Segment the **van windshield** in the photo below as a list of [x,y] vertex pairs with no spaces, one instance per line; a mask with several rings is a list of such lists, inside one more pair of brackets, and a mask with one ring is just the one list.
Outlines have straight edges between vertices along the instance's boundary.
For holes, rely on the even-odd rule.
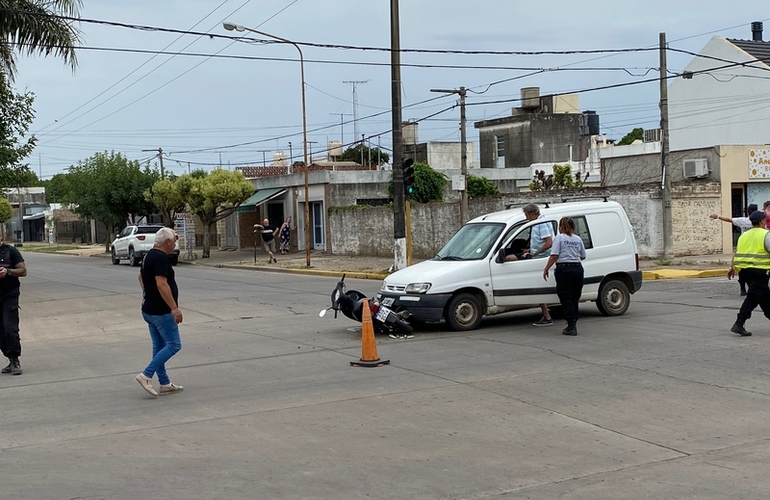
[[484,258],[499,237],[505,226],[503,223],[475,223],[464,225],[437,254],[434,260],[476,260]]

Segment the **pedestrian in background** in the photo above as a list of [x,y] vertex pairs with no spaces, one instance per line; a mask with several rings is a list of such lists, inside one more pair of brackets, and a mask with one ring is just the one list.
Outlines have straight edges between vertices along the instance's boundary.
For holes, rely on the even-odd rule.
[[549,276],[549,270],[555,263],[556,267],[554,274],[556,282],[557,295],[563,308],[563,313],[568,326],[562,331],[562,335],[577,336],[576,324],[578,320],[578,305],[582,292],[584,272],[581,262],[586,258],[586,252],[582,238],[575,234],[575,223],[571,217],[562,217],[558,227],[559,233],[553,240],[550,255],[543,272],[543,277],[546,281]]
[[[759,209],[756,204],[749,204],[746,210],[746,217],[727,217],[714,213],[710,215],[710,218],[730,223],[734,226],[740,229],[741,233],[744,233],[752,228],[752,224],[748,216]],[[742,278],[739,276],[738,281],[740,289],[740,296],[746,296],[746,285]],[[766,208],[770,203],[770,202],[765,202]]]
[[279,230],[276,226],[270,224],[268,219],[266,217],[261,224],[255,224],[254,228],[260,231],[263,241],[263,247],[269,257],[268,263],[278,262],[273,253],[276,251],[275,244],[275,238],[278,234]]
[[727,274],[729,280],[736,274],[745,281],[748,288],[746,296],[737,315],[737,318],[730,331],[741,336],[749,336],[753,334],[745,329],[745,323],[751,316],[754,309],[759,305],[766,317],[770,320],[770,289],[768,285],[770,266],[770,233],[765,228],[766,215],[764,211],[755,211],[748,217],[752,223],[752,229],[742,234],[739,238],[736,251],[732,259],[730,268]]
[[0,349],[5,357],[9,359],[9,364],[0,370],[2,374],[22,375],[22,370],[19,359],[21,352],[21,348],[19,332],[19,316],[20,278],[27,275],[26,264],[20,252],[16,248],[5,243],[3,235],[0,233]]
[[292,229],[291,224],[291,217],[287,217],[282,225],[280,229],[280,250],[282,255],[285,255],[289,253],[290,246],[291,232]]
[[[172,229],[164,227],[156,232],[154,246],[144,257],[141,266],[139,281],[143,294],[141,310],[143,318],[148,325],[152,344],[153,358],[147,367],[135,377],[140,386],[153,396],[170,394],[183,391],[183,386],[172,384],[165,368],[165,363],[181,349],[181,343],[178,325],[184,320],[178,305],[178,287],[176,283],[174,270],[167,255],[174,253],[177,236]],[[160,386],[157,392],[153,386],[152,378],[157,373]]]

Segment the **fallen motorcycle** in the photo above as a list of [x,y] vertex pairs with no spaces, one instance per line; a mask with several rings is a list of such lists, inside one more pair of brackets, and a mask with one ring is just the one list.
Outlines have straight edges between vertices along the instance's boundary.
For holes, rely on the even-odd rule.
[[[331,306],[320,311],[318,316],[323,318],[329,310],[333,310],[335,319],[340,310],[347,318],[361,322],[364,303],[367,299],[364,294],[356,290],[347,290],[344,281],[346,276],[344,273],[331,294]],[[411,335],[413,330],[410,324],[395,312],[374,299],[369,299],[369,304],[373,325],[376,332],[393,334],[392,336],[404,336]]]

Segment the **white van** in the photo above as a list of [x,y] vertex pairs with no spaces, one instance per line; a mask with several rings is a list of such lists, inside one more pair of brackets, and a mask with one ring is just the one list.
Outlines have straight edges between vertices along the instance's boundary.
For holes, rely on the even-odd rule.
[[550,224],[554,235],[558,234],[557,225],[561,217],[570,216],[576,224],[576,234],[583,239],[587,256],[583,263],[585,278],[580,301],[595,301],[602,315],[623,315],[630,305],[630,296],[642,287],[642,278],[635,239],[627,216],[621,205],[606,198],[602,201],[565,202],[556,204],[538,203],[542,217],[532,221],[526,220],[521,205],[475,218],[462,227],[439,252],[434,258],[395,272],[385,279],[377,298],[383,305],[392,309],[413,323],[437,321],[443,318],[453,330],[463,331],[477,328],[483,315],[492,315],[525,308],[537,307],[539,303],[558,304],[553,271],[546,282],[542,275],[549,252],[525,260],[505,261],[505,254],[515,248],[529,248],[529,236],[533,227],[540,224]]

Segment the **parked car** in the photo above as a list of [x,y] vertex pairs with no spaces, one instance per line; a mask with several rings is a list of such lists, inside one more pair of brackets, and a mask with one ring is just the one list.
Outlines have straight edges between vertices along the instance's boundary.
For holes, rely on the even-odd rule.
[[465,224],[438,253],[434,258],[395,272],[385,279],[376,298],[413,324],[445,319],[450,328],[460,331],[476,329],[483,316],[536,307],[541,303],[558,304],[553,272],[545,282],[543,275],[547,252],[535,258],[512,261],[505,261],[505,254],[518,248],[528,248],[532,228],[540,224],[550,224],[553,234],[557,234],[557,224],[561,217],[568,216],[574,220],[577,234],[583,239],[587,256],[583,263],[585,275],[581,301],[595,301],[600,312],[610,316],[623,315],[629,307],[631,294],[641,289],[642,281],[636,243],[628,217],[620,204],[606,200],[545,204],[540,219],[528,221],[519,207],[478,217]]
[[[119,233],[111,245],[111,257],[113,265],[118,265],[122,259],[127,259],[130,266],[138,266],[146,253],[153,248],[155,241],[155,233],[165,226],[157,224],[158,225],[129,225]],[[174,251],[174,253],[168,257],[172,265],[177,265],[179,254],[178,241]]]

